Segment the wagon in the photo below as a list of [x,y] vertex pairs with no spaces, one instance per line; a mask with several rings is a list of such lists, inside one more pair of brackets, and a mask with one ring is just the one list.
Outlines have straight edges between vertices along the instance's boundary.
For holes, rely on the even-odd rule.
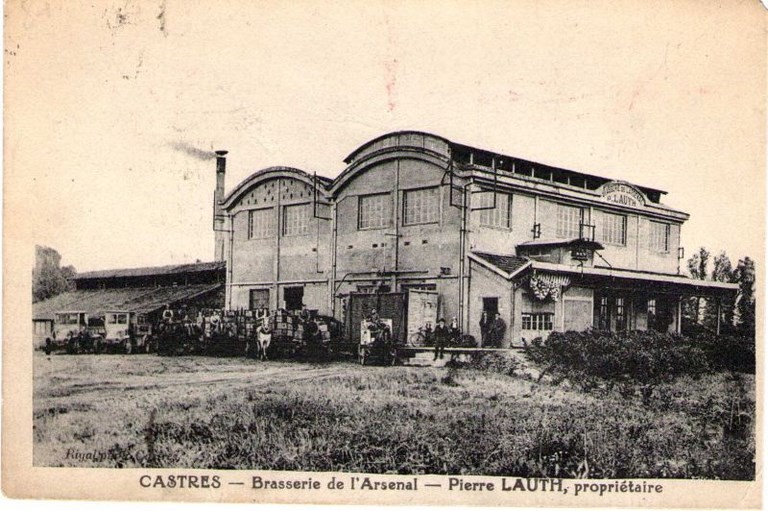
[[199,325],[187,318],[179,314],[174,315],[171,311],[165,311],[163,319],[157,324],[156,334],[154,336],[156,344],[157,353],[160,355],[172,355],[170,356],[182,355],[199,354],[203,352],[204,347],[203,338],[203,332]]

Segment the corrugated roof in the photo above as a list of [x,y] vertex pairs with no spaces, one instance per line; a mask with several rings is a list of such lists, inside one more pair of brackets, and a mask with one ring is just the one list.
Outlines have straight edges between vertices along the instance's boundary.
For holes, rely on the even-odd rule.
[[102,278],[133,277],[155,276],[192,273],[211,271],[224,271],[226,264],[224,261],[216,261],[212,262],[195,263],[185,264],[147,267],[94,271],[78,273],[74,278],[76,280]]
[[53,319],[55,312],[76,310],[86,312],[90,315],[95,315],[111,310],[121,310],[148,313],[162,308],[166,305],[193,298],[220,288],[223,284],[200,284],[196,285],[143,288],[123,288],[92,290],[80,290],[63,293],[44,301],[33,304],[33,319]]
[[529,262],[528,258],[511,255],[500,255],[473,251],[472,253],[476,256],[491,264],[501,270],[509,274],[513,273]]

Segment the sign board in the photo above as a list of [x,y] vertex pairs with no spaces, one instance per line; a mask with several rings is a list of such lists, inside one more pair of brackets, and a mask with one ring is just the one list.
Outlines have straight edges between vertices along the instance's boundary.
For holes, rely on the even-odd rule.
[[636,207],[643,207],[646,202],[645,195],[634,186],[624,182],[616,181],[604,184],[601,188],[602,199],[606,202],[614,203],[621,206]]

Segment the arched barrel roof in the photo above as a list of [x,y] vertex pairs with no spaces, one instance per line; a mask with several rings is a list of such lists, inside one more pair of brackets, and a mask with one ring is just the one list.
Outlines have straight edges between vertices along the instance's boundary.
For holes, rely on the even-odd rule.
[[[534,168],[543,173],[550,173],[550,181],[569,182],[571,178],[581,180],[586,188],[589,182],[589,189],[594,190],[605,184],[616,180],[535,162],[453,142],[441,136],[426,132],[414,130],[405,130],[383,134],[361,145],[349,154],[343,161],[348,165],[334,180],[318,176],[318,189],[327,195],[335,195],[357,175],[375,164],[394,158],[416,158],[439,166],[447,164],[451,159],[462,165],[467,154],[475,155],[475,167],[490,166],[490,161],[497,157],[500,161],[513,162],[530,172]],[[267,168],[254,173],[239,184],[222,202],[224,209],[230,209],[236,201],[255,185],[273,177],[288,177],[300,180],[311,186],[315,184],[312,175],[302,170],[290,167],[277,166]],[[658,189],[631,184],[648,197],[652,203],[659,204],[660,196],[667,192]]]
[[446,151],[444,156],[448,156],[450,146],[453,143],[443,137],[426,132],[413,130],[406,130],[387,133],[373,139],[361,145],[351,153],[344,159],[345,163],[350,164],[364,153],[366,149],[373,148],[387,139],[391,139],[397,142],[387,147],[413,147],[425,149],[430,149],[430,146],[434,147],[434,144],[429,144],[428,141],[433,141],[442,143],[445,147]]
[[[310,186],[315,186],[315,181],[313,175],[303,170],[291,167],[279,166],[273,166],[255,172],[242,181],[222,200],[221,205],[224,209],[229,209],[253,188],[263,182],[277,178],[292,178],[303,182]],[[317,180],[318,190],[324,194],[326,193],[326,187],[330,185],[332,181],[325,177],[317,176]]]
[[[335,178],[329,188],[334,195],[357,174],[364,171],[371,163],[384,161],[388,158],[401,157],[416,158],[440,166],[447,164],[450,158],[452,142],[444,138],[427,132],[409,130],[388,133],[375,138],[362,145],[345,158],[344,162],[348,164],[347,168]],[[398,153],[396,157],[393,153]]]

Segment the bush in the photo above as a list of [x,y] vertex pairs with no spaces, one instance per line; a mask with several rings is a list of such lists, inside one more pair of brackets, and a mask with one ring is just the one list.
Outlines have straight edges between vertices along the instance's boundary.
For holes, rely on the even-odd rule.
[[471,354],[469,362],[459,362],[451,361],[450,366],[458,368],[466,368],[512,376],[520,367],[520,363],[512,354],[497,352],[480,352]]
[[618,383],[638,384],[650,387],[671,380],[680,375],[700,375],[711,369],[705,351],[683,336],[652,331],[637,331],[617,333],[594,330],[581,332],[553,332],[545,342],[542,338],[535,339],[526,347],[525,354],[528,359],[542,368],[542,376],[548,374],[557,380],[567,379],[587,390],[595,388],[605,381],[611,386]]
[[466,334],[459,337],[451,342],[451,347],[470,348],[474,348],[478,346],[477,342],[474,336]]
[[733,371],[754,374],[756,362],[755,355],[755,337],[740,335],[720,335],[710,332],[705,332],[693,337],[694,344],[700,347],[706,355],[713,370],[722,371]]

